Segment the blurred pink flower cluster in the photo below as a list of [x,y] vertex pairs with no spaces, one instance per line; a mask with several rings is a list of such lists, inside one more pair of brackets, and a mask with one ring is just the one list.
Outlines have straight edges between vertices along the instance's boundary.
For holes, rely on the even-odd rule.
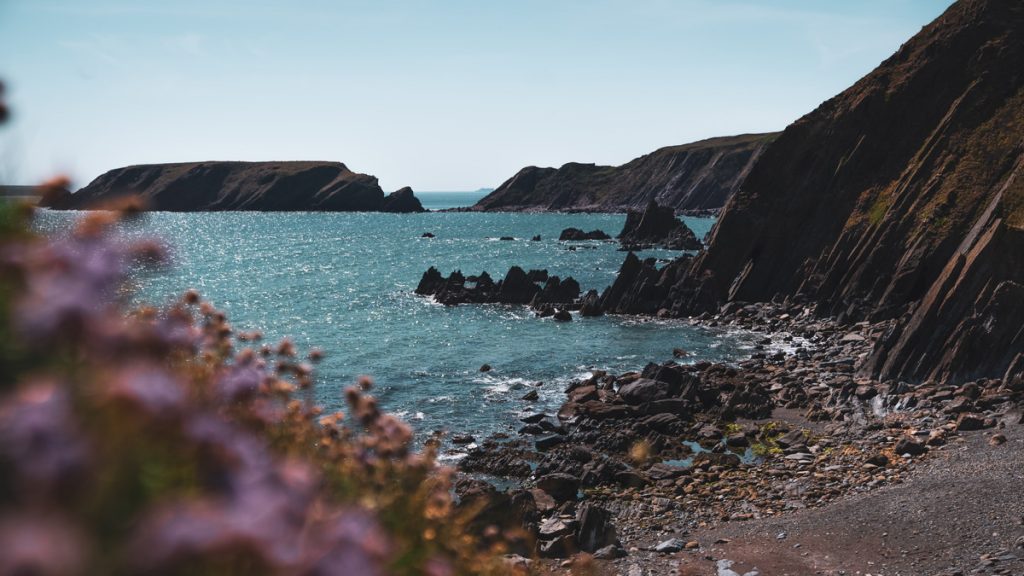
[[[68,237],[48,240],[32,236],[24,223],[0,230],[0,575],[145,574],[433,574],[498,573],[493,550],[482,550],[451,504],[449,473],[434,466],[432,443],[423,453],[411,450],[412,434],[407,424],[379,410],[364,381],[345,392],[352,415],[325,414],[309,401],[319,350],[303,359],[287,339],[276,345],[260,344],[260,333],[237,333],[220,311],[191,291],[165,308],[126,309],[123,291],[126,267],[159,263],[163,250],[153,242],[126,242],[113,232],[121,215],[111,212],[88,214]],[[20,208],[2,207],[4,222],[17,221]]]

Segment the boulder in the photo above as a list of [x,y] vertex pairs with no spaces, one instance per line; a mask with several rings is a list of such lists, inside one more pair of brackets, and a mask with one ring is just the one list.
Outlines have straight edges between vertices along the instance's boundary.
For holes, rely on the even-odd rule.
[[618,392],[619,396],[628,404],[633,405],[638,405],[658,400],[665,400],[670,398],[673,394],[673,388],[669,383],[646,378],[640,378],[621,387]]
[[551,496],[556,502],[563,502],[575,500],[580,487],[580,482],[579,478],[568,474],[556,472],[543,476],[537,480],[536,486]]

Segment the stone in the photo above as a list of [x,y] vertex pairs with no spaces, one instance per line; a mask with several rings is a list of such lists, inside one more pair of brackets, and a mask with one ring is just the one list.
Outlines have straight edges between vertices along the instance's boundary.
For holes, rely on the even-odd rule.
[[619,395],[627,404],[636,405],[657,400],[668,399],[671,395],[671,386],[667,383],[646,378],[642,378],[634,381],[623,386],[619,389]]
[[976,414],[970,413],[964,413],[959,415],[956,421],[956,431],[972,431],[984,429],[986,425],[985,419]]
[[535,439],[535,448],[539,451],[546,451],[565,442],[565,437],[559,434],[554,434]]
[[601,560],[612,560],[624,557],[628,554],[620,546],[614,545],[609,545],[595,551],[593,554],[593,558]]
[[594,552],[607,546],[611,546],[617,544],[617,536],[615,528],[612,522],[612,516],[610,512],[594,504],[586,502],[579,507],[577,514],[578,530],[576,535],[579,548],[587,552]]
[[538,537],[543,540],[550,540],[563,535],[572,534],[575,530],[575,523],[567,522],[556,516],[543,521],[538,529]]
[[539,552],[539,556],[547,558],[561,558],[566,557],[576,552],[577,548],[574,535],[572,534],[566,534],[547,541],[540,541]]
[[898,440],[894,448],[895,454],[904,455],[917,456],[925,453],[929,449],[925,445],[910,437],[904,437]]
[[686,542],[683,541],[677,538],[672,538],[661,542],[654,547],[654,551],[663,554],[679,552],[684,549]]
[[527,424],[534,424],[539,422],[547,417],[547,415],[543,413],[534,413],[521,418],[520,417],[520,421]]
[[804,444],[806,437],[802,430],[796,429],[798,430],[793,430],[777,438],[775,442],[779,447],[784,449],[800,444]]
[[580,480],[574,476],[563,473],[553,473],[541,477],[537,481],[537,487],[551,496],[555,501],[560,502],[575,500],[580,486]]

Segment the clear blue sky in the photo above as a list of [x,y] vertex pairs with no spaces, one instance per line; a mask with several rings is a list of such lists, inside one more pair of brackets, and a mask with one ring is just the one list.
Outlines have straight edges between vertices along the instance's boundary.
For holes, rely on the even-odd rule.
[[251,160],[339,160],[354,170],[377,175],[386,191],[409,184],[418,190],[457,190],[496,186],[524,165],[558,166],[570,161],[618,164],[657,148],[713,136],[779,130],[863,76],[952,3],[948,0],[702,0],[340,1],[318,0],[0,0],[0,77],[6,81],[15,121],[0,131],[0,180],[28,183],[63,172],[82,185],[107,169],[137,163],[224,159]]

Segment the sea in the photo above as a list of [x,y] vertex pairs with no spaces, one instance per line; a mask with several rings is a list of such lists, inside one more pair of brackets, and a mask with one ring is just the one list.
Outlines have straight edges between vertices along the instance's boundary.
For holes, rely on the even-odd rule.
[[[734,361],[750,355],[760,337],[754,334],[693,326],[686,321],[622,316],[578,318],[566,323],[537,318],[526,306],[466,305],[447,307],[413,293],[424,271],[433,265],[446,275],[456,269],[468,275],[488,271],[497,281],[513,265],[576,278],[582,288],[602,290],[612,283],[625,255],[614,242],[558,242],[562,228],[601,229],[614,237],[626,220],[623,214],[495,213],[446,212],[441,209],[472,205],[482,193],[416,193],[431,212],[419,214],[346,213],[151,213],[124,229],[125,236],[157,237],[171,248],[171,265],[165,270],[133,278],[134,299],[161,305],[193,287],[225,312],[238,330],[261,330],[270,342],[288,336],[301,348],[320,347],[327,353],[318,370],[315,397],[327,410],[344,409],[344,389],[364,375],[374,379],[373,393],[384,409],[401,416],[413,426],[420,440],[437,430],[483,438],[496,432],[515,433],[523,416],[540,411],[555,413],[569,383],[599,369],[617,372],[642,369],[647,363],[671,360],[676,347],[689,352],[681,362]],[[66,229],[79,214],[41,211],[40,226],[47,231]],[[713,226],[713,218],[683,218],[700,238]],[[667,261],[680,253],[655,249],[641,254]],[[443,458],[459,458],[461,448],[447,445]],[[521,399],[532,389],[540,394],[536,402]]]

